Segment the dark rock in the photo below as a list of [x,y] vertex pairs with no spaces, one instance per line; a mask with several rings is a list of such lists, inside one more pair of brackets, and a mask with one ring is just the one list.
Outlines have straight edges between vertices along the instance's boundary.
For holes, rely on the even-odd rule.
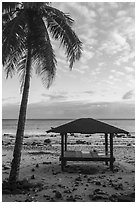
[[35,179],[35,176],[33,175],[32,174],[31,179]]
[[5,133],[4,136],[9,136],[9,134]]
[[85,144],[86,142],[87,141],[78,140],[77,139],[76,144]]
[[65,189],[65,186],[61,184],[58,184],[58,187]]
[[49,139],[45,139],[44,142],[44,144],[50,144],[51,142],[51,140]]
[[45,195],[42,196],[45,198],[47,199],[45,200],[50,200],[52,198],[50,196],[45,194]]
[[66,201],[75,202],[76,200],[71,194],[66,200]]
[[75,182],[83,180],[80,178],[82,177],[77,177],[75,180]]
[[8,189],[2,189],[2,194],[11,194],[11,191]]
[[36,170],[34,168],[30,171],[34,172]]
[[35,142],[33,142],[30,144],[34,146],[38,144],[34,141]]
[[74,187],[72,190],[73,191],[77,190],[78,189]]
[[10,169],[10,167],[8,166],[3,166],[3,169],[6,170]]
[[47,164],[47,165],[52,163],[50,162],[43,162],[43,164]]
[[117,202],[118,200],[117,196],[118,197],[116,194],[112,194],[109,198],[110,201],[113,202]]
[[74,199],[82,200],[82,197],[79,195],[75,195]]
[[95,184],[97,185],[101,185],[101,182],[100,181],[96,181]]
[[62,198],[62,194],[58,191],[55,192],[55,197],[59,199]]
[[134,199],[132,198],[128,195],[122,195],[118,197],[118,202],[134,202]]
[[34,197],[30,197],[26,198],[25,202],[33,202],[34,201]]
[[100,189],[95,189],[93,192],[93,194],[90,194],[89,196],[92,200],[96,201],[94,200],[109,200],[108,194],[103,191]]
[[37,169],[39,166],[39,164],[36,164]]
[[8,142],[4,145],[7,146],[13,144],[10,142]]
[[112,187],[113,187],[117,190],[123,190],[123,184],[121,183],[112,183]]
[[[71,192],[71,190],[69,189],[65,190],[64,189],[64,193],[66,193],[70,194]],[[75,189],[76,189],[76,188],[75,187]]]
[[108,198],[109,200],[108,195],[103,194],[105,195],[96,194],[98,195],[93,195],[92,198],[92,200],[95,200],[93,201],[98,200],[108,200]]

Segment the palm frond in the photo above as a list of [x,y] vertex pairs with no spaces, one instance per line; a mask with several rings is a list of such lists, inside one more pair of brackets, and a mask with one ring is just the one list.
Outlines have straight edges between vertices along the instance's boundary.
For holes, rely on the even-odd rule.
[[41,78],[44,84],[48,87],[50,86],[54,78],[56,70],[56,60],[54,52],[51,45],[49,36],[45,25],[42,18],[38,16],[36,16],[32,18],[31,17],[30,28],[32,34],[31,37],[31,46],[32,52],[33,64],[37,65],[36,68],[36,72]]
[[27,56],[24,52],[24,57],[23,55],[21,60],[20,58],[18,65],[17,66],[17,73],[19,74],[20,80],[20,84],[21,84],[20,88],[20,92],[22,93],[25,81],[26,71],[26,64],[27,60]]
[[30,9],[34,11],[35,9],[35,11],[39,11],[45,7],[46,5],[50,5],[50,2],[24,2],[23,5],[25,9]]
[[16,8],[18,8],[21,3],[17,2],[2,2],[2,12],[4,13],[8,13],[12,12],[16,10]]
[[[10,75],[12,76],[13,70],[15,70],[17,66],[19,59],[23,57],[22,56],[26,49],[26,35],[25,24],[26,26],[25,16],[23,12],[22,12],[13,19],[12,20],[7,22],[3,27],[2,40],[2,55],[3,67],[4,65],[6,72],[7,70],[7,76]],[[11,74],[10,71],[10,65],[11,67]]]
[[45,15],[45,11],[52,14],[52,15],[57,17],[58,16],[61,20],[62,18],[62,22],[63,20],[65,24],[66,23],[71,26],[73,25],[74,21],[70,16],[70,14],[66,13],[64,13],[61,11],[55,8],[48,5],[45,5],[43,12],[44,12],[43,15],[44,13]]
[[47,24],[48,28],[52,34],[53,38],[54,38],[61,41],[61,45],[62,45],[66,48],[66,52],[67,58],[70,63],[70,68],[72,68],[75,61],[75,60],[79,60],[81,56],[82,50],[82,43],[79,39],[75,33],[72,29],[71,27],[64,18],[66,18],[67,17],[61,18],[61,17],[57,12],[53,14],[53,12],[47,12],[45,9],[45,16],[47,20]]

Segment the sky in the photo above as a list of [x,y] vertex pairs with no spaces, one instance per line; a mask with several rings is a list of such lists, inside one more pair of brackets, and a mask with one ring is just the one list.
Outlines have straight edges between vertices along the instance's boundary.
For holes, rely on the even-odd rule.
[[[72,70],[69,69],[69,64],[66,60],[65,50],[61,47],[59,42],[52,40],[53,48],[54,48],[58,64],[55,80],[49,89],[43,86],[40,78],[34,74],[32,77],[29,98],[27,113],[27,118],[33,119],[36,118],[70,118],[91,117],[99,119],[100,118],[134,118],[135,106],[135,34],[135,7],[134,2],[55,2],[51,5],[66,13],[69,13],[74,20],[73,30],[74,30],[83,44],[83,50],[81,59],[75,63]],[[5,79],[6,76],[3,70],[2,77],[2,116],[6,119],[18,118],[19,107],[21,98],[19,76],[15,76],[11,79]]]

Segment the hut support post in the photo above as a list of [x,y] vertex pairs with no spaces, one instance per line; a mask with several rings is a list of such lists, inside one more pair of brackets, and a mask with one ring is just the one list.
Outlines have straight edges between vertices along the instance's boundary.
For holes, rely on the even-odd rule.
[[[108,134],[106,132],[105,137],[105,154],[107,157],[108,153]],[[107,166],[108,164],[107,160],[106,162],[105,162]]]
[[65,135],[65,151],[67,151],[67,132]]
[[[67,132],[65,135],[65,151],[67,151]],[[64,163],[65,167],[67,165],[67,161],[65,161]]]
[[64,134],[61,134],[61,168],[63,172],[64,169]]
[[111,132],[110,137],[110,168],[113,172],[113,161],[114,163],[113,158],[113,134]]

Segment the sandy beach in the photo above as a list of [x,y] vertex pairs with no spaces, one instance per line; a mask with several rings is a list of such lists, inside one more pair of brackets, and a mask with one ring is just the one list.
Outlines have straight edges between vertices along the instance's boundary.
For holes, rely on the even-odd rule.
[[[27,187],[22,191],[15,194],[11,194],[3,189],[2,202],[7,202],[75,202],[131,202],[135,201],[135,138],[120,136],[122,137],[114,137],[114,156],[116,160],[114,164],[114,172],[110,172],[109,166],[107,166],[102,162],[68,162],[68,163],[64,172],[62,173],[59,159],[61,146],[60,143],[60,135],[49,134],[47,135],[25,135],[22,153],[22,158],[20,170],[20,180],[27,183],[28,181],[33,184],[30,188]],[[104,139],[103,135],[75,135],[77,134],[68,137],[68,150],[76,150],[87,151],[95,149],[98,151],[104,150]],[[2,153],[3,181],[7,180],[10,172],[10,165],[12,158],[15,136],[8,134],[3,135],[2,145],[3,149]]]

